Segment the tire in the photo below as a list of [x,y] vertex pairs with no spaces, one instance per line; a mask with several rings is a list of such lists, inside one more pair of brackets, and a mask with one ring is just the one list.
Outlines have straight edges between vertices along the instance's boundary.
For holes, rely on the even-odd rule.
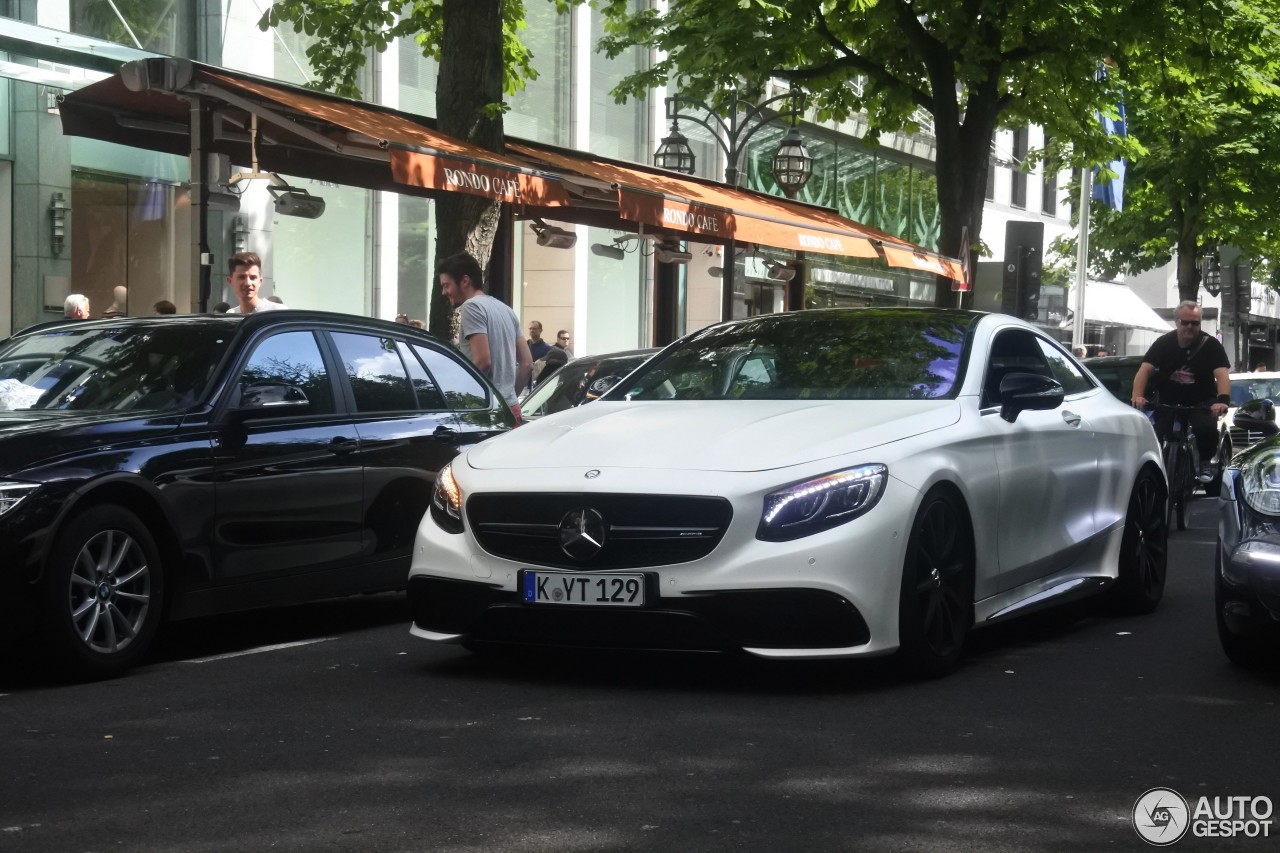
[[924,678],[939,678],[954,669],[962,654],[965,639],[973,621],[973,600],[975,561],[971,529],[958,501],[948,493],[936,490],[927,494],[911,528],[903,567],[899,605],[899,661],[911,675]]
[[1274,648],[1265,642],[1263,638],[1234,633],[1227,624],[1224,615],[1225,597],[1222,576],[1221,540],[1218,541],[1214,581],[1215,593],[1214,602],[1218,636],[1224,652],[1229,660],[1235,665],[1249,669],[1260,669],[1272,658],[1280,659],[1280,649]]
[[138,516],[119,505],[96,505],[74,516],[56,534],[56,542],[47,559],[43,593],[43,623],[47,648],[59,664],[76,676],[105,677],[118,674],[135,665],[149,650],[161,618],[164,587],[162,566],[154,539]]
[[1117,579],[1109,593],[1110,602],[1118,612],[1129,614],[1146,614],[1154,611],[1161,601],[1167,577],[1168,537],[1169,528],[1164,503],[1163,485],[1156,474],[1144,470],[1136,479],[1128,504],[1117,569]]

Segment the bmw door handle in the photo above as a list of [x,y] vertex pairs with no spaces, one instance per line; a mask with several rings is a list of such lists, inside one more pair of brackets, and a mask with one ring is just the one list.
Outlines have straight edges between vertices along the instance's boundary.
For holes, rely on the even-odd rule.
[[344,455],[352,453],[358,449],[358,441],[352,438],[343,436],[336,436],[329,442],[328,447],[331,452],[337,455]]
[[444,425],[438,425],[433,432],[433,435],[436,439],[446,441],[452,440],[457,434],[455,430]]
[[1063,420],[1071,427],[1079,427],[1082,420],[1081,416],[1068,410],[1064,410],[1062,413]]

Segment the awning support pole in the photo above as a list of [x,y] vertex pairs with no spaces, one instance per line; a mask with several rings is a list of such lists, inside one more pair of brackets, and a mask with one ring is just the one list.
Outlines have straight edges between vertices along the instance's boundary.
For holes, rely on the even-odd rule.
[[191,281],[194,286],[197,305],[199,313],[206,313],[211,292],[211,268],[213,260],[208,243],[208,162],[206,152],[210,143],[211,123],[201,98],[193,96],[190,100],[189,164],[191,209],[190,221],[191,253]]

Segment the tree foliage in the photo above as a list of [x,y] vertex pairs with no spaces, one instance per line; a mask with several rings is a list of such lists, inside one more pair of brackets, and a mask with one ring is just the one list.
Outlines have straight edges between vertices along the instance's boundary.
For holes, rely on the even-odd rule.
[[1170,11],[1162,50],[1141,49],[1121,62],[1130,132],[1140,137],[1148,153],[1128,169],[1122,213],[1096,203],[1091,207],[1090,266],[1105,276],[1139,272],[1177,260],[1180,299],[1194,301],[1200,284],[1200,259],[1220,243],[1238,246],[1253,256],[1278,257],[1274,224],[1280,214],[1280,31],[1274,23],[1280,16],[1278,0],[1229,0],[1220,3]]
[[[996,128],[1040,124],[1059,142],[1055,154],[1087,162],[1113,159],[1115,148],[1140,151],[1139,141],[1108,139],[1093,116],[1115,102],[1117,80],[1097,77],[1098,62],[1147,38],[1147,22],[1161,16],[1164,0],[738,0],[670,0],[665,13],[652,8],[636,12],[630,0],[603,0],[610,27],[602,46],[612,56],[636,44],[658,49],[663,59],[624,81],[616,95],[641,96],[653,86],[667,84],[683,94],[722,106],[731,87],[757,94],[772,77],[808,91],[819,119],[839,119],[864,111],[873,131],[916,130],[922,113],[931,118],[936,142],[941,251],[954,255],[959,251],[963,227],[980,233],[991,140]],[[938,304],[950,304],[952,296],[939,287]]]

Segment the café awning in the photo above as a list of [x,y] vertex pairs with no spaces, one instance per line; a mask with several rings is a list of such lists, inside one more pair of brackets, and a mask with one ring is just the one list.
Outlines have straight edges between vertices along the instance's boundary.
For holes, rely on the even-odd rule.
[[959,262],[840,216],[832,210],[649,167],[609,160],[585,153],[509,139],[505,153],[492,152],[436,131],[430,119],[180,59],[160,58],[129,62],[115,75],[64,97],[61,113],[65,133],[180,154],[192,152],[192,109],[205,109],[211,113],[212,132],[198,150],[226,155],[239,165],[256,163],[260,169],[373,189],[422,194],[457,191],[511,203],[518,215],[541,216],[623,230],[648,229],[708,242],[736,241],[799,251],[864,258],[883,257],[890,265],[960,278]]

